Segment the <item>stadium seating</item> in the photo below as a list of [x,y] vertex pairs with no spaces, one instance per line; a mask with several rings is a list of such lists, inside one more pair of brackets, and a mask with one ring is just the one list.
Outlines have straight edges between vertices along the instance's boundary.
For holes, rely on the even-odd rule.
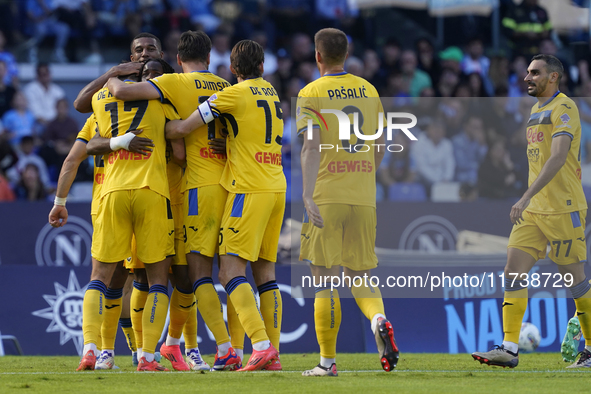
[[427,197],[424,186],[418,183],[398,183],[390,186],[388,192],[388,197],[390,201],[426,201]]

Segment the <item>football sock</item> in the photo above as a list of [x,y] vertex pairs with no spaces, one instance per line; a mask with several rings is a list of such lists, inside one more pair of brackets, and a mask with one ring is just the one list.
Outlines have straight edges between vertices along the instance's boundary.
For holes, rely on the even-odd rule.
[[90,344],[85,344],[83,350],[83,355],[87,355],[85,354],[90,350],[92,350],[94,354],[94,355],[98,357],[100,353],[100,351],[98,350],[96,345],[92,343],[88,343]]
[[333,363],[336,363],[336,358],[329,358],[321,357],[320,365],[323,367],[328,368],[330,368]]
[[363,285],[358,287],[354,286],[351,287],[351,291],[359,308],[366,317],[371,321],[376,314],[385,315],[384,306],[380,289],[371,285],[367,280]]
[[221,357],[225,356],[228,352],[231,346],[231,343],[229,342],[224,342],[226,343],[219,344],[218,347],[218,351],[217,353],[219,357]]
[[502,344],[504,349],[516,354],[518,353],[519,348],[517,343],[507,341],[503,341]]
[[121,311],[123,288],[117,289],[107,288],[105,295],[105,307],[103,321],[101,328],[102,344],[102,349],[114,349],[116,336],[118,325],[117,323],[121,315]]
[[504,336],[504,342],[510,342],[516,345],[519,341],[519,337],[524,314],[527,307],[528,299],[528,291],[527,286],[522,283],[507,278],[505,281],[504,301],[502,305],[503,326]]
[[257,343],[269,340],[265,329],[265,325],[257,304],[252,288],[244,276],[239,276],[232,279],[226,284],[225,289],[228,295],[231,299],[236,312],[245,331],[252,343],[255,350],[260,351],[254,347]]
[[136,343],[135,336],[132,325],[131,318],[120,318],[119,321],[122,330],[126,339],[129,348],[132,352],[136,352],[137,348]]
[[223,343],[230,342],[230,340],[226,326],[223,317],[223,309],[211,277],[205,277],[200,279],[193,284],[193,288],[195,299],[197,303],[197,307],[205,323],[215,337],[217,346]]
[[337,289],[333,289],[322,287],[318,287],[315,294],[314,309],[315,330],[320,349],[320,356],[329,359],[336,359],[336,343],[341,321],[341,307],[339,295]]
[[148,296],[146,300],[145,309],[142,320],[143,328],[143,351],[145,357],[147,353],[153,354],[163,330],[165,324],[168,311],[169,300],[167,287],[163,285],[151,285]]
[[147,283],[141,283],[134,281],[132,293],[130,301],[130,317],[136,341],[136,347],[139,351],[143,346],[143,334],[142,325],[143,313],[146,302],[148,296],[149,286]]
[[102,281],[94,280],[89,283],[83,299],[83,332],[84,344],[91,344],[100,345],[99,340],[99,332],[100,334],[104,313],[104,300],[107,289],[106,285]]
[[386,318],[386,316],[380,313],[377,313],[372,317],[371,322],[371,328],[373,333],[375,334],[378,327],[378,319],[381,318]]
[[227,314],[228,328],[230,335],[231,340],[231,344],[237,354],[240,350],[240,357],[242,358],[244,343],[245,332],[243,327],[235,310],[230,297],[228,295],[227,300]]
[[[187,291],[177,287],[174,288],[170,301],[170,321],[168,329],[168,336],[171,338],[166,340],[166,345],[178,345],[183,331],[183,328],[188,318],[195,301],[194,295],[192,291]],[[179,341],[174,341],[175,338]]]
[[586,347],[591,345],[591,285],[586,277],[584,281],[570,288],[576,307],[577,315],[579,319],[581,330],[585,339],[585,343]]
[[263,351],[269,349],[269,348],[271,345],[271,344],[270,340],[265,340],[255,343],[253,343],[252,346],[255,351]]
[[[197,316],[197,306],[195,301],[189,311],[189,315],[185,324],[183,328],[183,334],[185,341],[185,350],[198,349],[197,334],[198,329]],[[192,292],[193,298],[194,300],[194,296]]]
[[260,302],[260,310],[264,321],[267,334],[271,342],[276,349],[279,350],[280,337],[282,318],[282,298],[276,281],[274,280],[266,283],[258,287]]
[[244,358],[244,353],[243,349],[235,349],[235,352],[240,359],[242,361]]

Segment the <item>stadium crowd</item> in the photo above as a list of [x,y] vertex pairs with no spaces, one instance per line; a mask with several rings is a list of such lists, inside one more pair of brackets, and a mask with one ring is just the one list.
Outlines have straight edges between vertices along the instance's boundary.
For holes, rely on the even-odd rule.
[[[583,127],[581,161],[591,167],[591,97],[591,74],[587,60],[591,52],[587,46],[576,54],[554,34],[546,11],[533,0],[525,0],[519,5],[503,0],[501,22],[505,40],[502,51],[491,51],[485,30],[461,39],[459,45],[436,47],[433,37],[422,37],[411,43],[402,38],[371,35],[371,19],[360,10],[351,8],[347,1],[245,0],[240,1],[152,0],[27,0],[16,2],[0,2],[0,201],[47,199],[54,190],[62,164],[74,141],[80,126],[69,113],[71,107],[62,88],[52,81],[50,67],[39,54],[51,47],[49,60],[53,63],[78,62],[97,63],[121,60],[108,58],[108,49],[144,30],[161,37],[166,60],[176,66],[176,44],[181,32],[190,29],[203,30],[211,36],[213,45],[209,70],[232,83],[236,81],[229,69],[231,46],[240,39],[251,38],[265,47],[265,78],[277,89],[281,99],[285,122],[283,161],[288,183],[288,198],[300,199],[299,151],[301,142],[292,137],[291,101],[304,86],[319,77],[314,58],[313,32],[322,27],[335,26],[349,34],[350,52],[344,67],[349,73],[363,77],[376,86],[386,108],[403,108],[417,115],[419,122],[415,131],[423,136],[413,143],[402,135],[395,135],[393,142],[404,146],[403,152],[387,154],[377,173],[379,185],[378,199],[403,200],[425,200],[442,192],[441,184],[453,183],[452,193],[462,200],[512,198],[521,195],[527,185],[526,135],[523,131],[533,100],[527,94],[523,79],[532,53],[556,54],[567,69],[560,90],[571,97],[577,97]],[[28,84],[19,82],[17,61],[12,52],[18,52],[20,61],[36,64],[36,79]],[[84,162],[76,181],[92,181],[92,162]]]

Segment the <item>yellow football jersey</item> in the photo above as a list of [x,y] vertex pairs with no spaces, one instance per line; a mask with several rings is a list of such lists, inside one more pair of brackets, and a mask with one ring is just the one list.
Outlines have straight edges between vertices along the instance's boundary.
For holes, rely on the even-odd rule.
[[213,115],[225,122],[229,132],[227,145],[228,159],[220,183],[227,191],[235,193],[286,192],[286,183],[281,160],[281,147],[283,131],[283,122],[279,98],[274,88],[262,78],[253,78],[224,89],[210,97],[209,102]]
[[[199,105],[213,94],[230,85],[227,81],[207,71],[178,74],[166,74],[148,81],[155,86],[161,96],[161,101],[170,101],[184,120],[191,115]],[[219,183],[226,161],[226,154],[214,154],[209,147],[208,140],[214,138],[222,138],[220,132],[222,125],[217,121],[204,126],[188,135],[185,139],[187,166],[185,172],[186,184],[181,191]]]
[[[359,139],[350,129],[350,139],[339,140],[339,123],[336,115],[328,113],[321,114],[322,109],[340,110],[346,114],[352,122],[355,118],[354,113],[358,113],[358,131],[367,135],[375,135],[378,128],[380,116],[384,117],[382,105],[375,87],[364,79],[345,72],[335,74],[328,74],[305,86],[298,94],[296,114],[298,134],[302,134],[306,139],[309,118],[314,128],[319,128],[321,156],[319,170],[313,197],[316,204],[340,204],[376,206],[376,171],[374,145],[376,141]],[[383,145],[379,149],[387,149]],[[383,121],[383,128],[387,124]]]
[[169,141],[167,142],[166,153],[167,170],[168,184],[169,182],[170,201],[171,205],[178,205],[183,204],[184,200],[183,196],[183,192],[184,182],[182,182],[183,178],[183,169],[178,165],[172,161],[172,154],[173,156],[172,148]]
[[571,144],[565,164],[544,188],[532,198],[527,210],[533,213],[554,214],[585,210],[587,205],[581,182],[580,152],[581,128],[578,109],[575,102],[562,93],[559,92],[542,105],[536,104],[532,107],[531,114],[527,124],[527,139],[528,143],[527,152],[529,164],[529,186],[533,183],[551,154],[552,139],[557,136],[565,135],[571,138]]
[[153,151],[146,155],[135,153],[122,149],[110,153],[104,157],[105,171],[105,181],[100,193],[101,197],[110,192],[117,190],[130,190],[144,188],[148,188],[164,196],[169,198],[169,187],[166,169],[166,143],[164,130],[167,119],[181,119],[172,106],[161,103],[157,100],[122,101],[114,98],[106,87],[94,94],[92,101],[93,110],[96,117],[101,137],[111,138],[135,129],[143,129],[142,137],[150,138],[154,144]]
[[[93,194],[91,205],[91,215],[98,213],[98,203],[100,196],[101,187],[104,181],[104,168],[103,155],[95,155],[94,160]],[[98,128],[94,114],[90,114],[81,130],[78,134],[76,139],[81,141],[87,144],[94,136],[98,130]]]

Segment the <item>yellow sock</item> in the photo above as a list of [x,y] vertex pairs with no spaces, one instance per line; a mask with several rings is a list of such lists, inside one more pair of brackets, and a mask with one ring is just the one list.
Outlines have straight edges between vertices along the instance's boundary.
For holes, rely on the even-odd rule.
[[139,283],[134,281],[134,286],[130,301],[130,316],[136,342],[136,348],[142,348],[143,344],[143,331],[142,327],[143,313],[148,295],[149,287],[147,283]]
[[142,321],[143,325],[143,344],[142,348],[144,353],[155,353],[156,346],[163,331],[167,316],[169,303],[168,290],[164,285],[151,285],[144,309],[145,310]]
[[338,290],[323,289],[315,293],[314,312],[314,317],[317,340],[319,344],[321,357],[328,358],[336,358],[336,343],[341,321],[341,305]]
[[527,307],[528,299],[528,292],[527,288],[515,291],[505,291],[504,296],[504,300],[502,308],[503,321],[504,341],[518,343],[524,314]]
[[363,285],[358,287],[352,286],[351,291],[355,299],[358,306],[364,315],[371,321],[376,314],[380,314],[385,316],[384,305],[380,289],[378,287],[374,287],[366,281]]
[[98,280],[92,280],[89,284],[84,296],[83,303],[83,332],[84,344],[94,344],[100,347],[99,337],[104,314],[104,295],[107,289],[105,284]]
[[257,304],[252,288],[244,276],[232,278],[227,284],[225,288],[228,295],[232,299],[232,303],[239,317],[241,323],[246,333],[251,340],[252,345],[264,341],[269,340],[265,329],[265,325]]
[[135,335],[133,330],[132,323],[130,318],[120,318],[119,321],[122,330],[126,339],[129,348],[132,352],[136,352],[137,350]]
[[589,281],[585,277],[585,280],[579,284],[571,288],[571,289],[576,307],[576,315],[578,316],[582,332],[585,339],[585,346],[591,346],[591,289]]
[[[183,334],[185,341],[185,349],[194,349],[198,348],[197,335],[198,328],[197,317],[197,306],[195,301],[189,311],[189,315],[183,329]],[[194,297],[193,293],[191,293],[194,302]]]
[[229,296],[227,298],[227,314],[228,328],[230,335],[231,340],[231,344],[234,349],[244,349],[244,343],[245,331],[236,312]]
[[276,349],[279,350],[281,326],[282,320],[282,298],[276,281],[274,280],[266,283],[258,287],[260,302],[260,310],[264,321],[267,334],[271,342]]
[[173,291],[170,301],[170,321],[168,331],[170,337],[179,339],[182,334],[184,326],[188,318],[192,307],[195,302],[194,296],[192,292],[187,293],[186,291],[175,288]]
[[105,308],[102,326],[101,327],[102,349],[107,349],[114,350],[119,317],[120,318],[122,306],[122,299],[123,289],[115,289],[107,288],[107,291],[105,295]]
[[195,298],[197,303],[197,307],[204,321],[214,336],[218,345],[229,342],[230,340],[226,326],[223,317],[223,309],[217,293],[214,287],[212,278],[208,277],[200,279],[194,283],[193,287]]

